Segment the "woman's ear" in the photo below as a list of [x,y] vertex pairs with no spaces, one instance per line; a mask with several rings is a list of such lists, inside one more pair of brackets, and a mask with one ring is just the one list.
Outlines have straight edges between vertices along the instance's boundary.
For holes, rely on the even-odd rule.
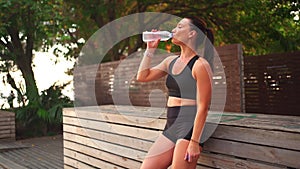
[[191,30],[188,35],[188,38],[192,38],[192,37],[196,36],[197,32],[195,30]]

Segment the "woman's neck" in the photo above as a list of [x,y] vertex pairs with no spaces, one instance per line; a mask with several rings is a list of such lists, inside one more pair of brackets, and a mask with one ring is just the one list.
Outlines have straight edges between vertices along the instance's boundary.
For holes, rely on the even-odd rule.
[[181,46],[181,54],[180,56],[183,61],[188,60],[192,57],[196,55],[197,54],[196,51],[187,46]]

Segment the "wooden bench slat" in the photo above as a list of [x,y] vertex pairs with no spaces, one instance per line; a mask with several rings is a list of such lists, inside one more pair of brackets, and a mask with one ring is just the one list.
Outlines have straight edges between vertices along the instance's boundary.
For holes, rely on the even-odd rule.
[[84,128],[88,128],[98,130],[102,130],[107,131],[114,132],[117,134],[123,134],[128,136],[146,139],[152,139],[157,138],[160,132],[158,131],[152,130],[148,130],[143,128],[139,128],[127,126],[116,124],[109,124],[105,122],[93,121],[91,121],[83,119],[78,119],[74,118],[64,117],[63,122],[65,124],[72,124],[78,126],[80,126]]
[[198,161],[198,164],[202,164],[215,168],[226,168],[230,169],[235,168],[252,168],[271,169],[281,169],[286,168],[285,166],[281,166],[275,165],[270,163],[270,164],[264,163],[266,162],[257,161],[246,159],[235,158],[234,156],[230,156],[222,154],[216,154],[210,153],[203,151],[200,155],[200,157]]
[[13,117],[15,117],[15,113],[13,112],[4,111],[0,110],[0,118],[11,117],[15,118]]
[[216,130],[212,136],[213,138],[217,138],[229,140],[245,142],[276,147],[289,149],[296,150],[300,150],[300,134],[289,133],[289,132],[276,131],[261,129],[257,129],[241,127],[229,126],[223,125],[219,125]]
[[148,141],[136,138],[114,134],[115,133],[108,133],[101,131],[97,131],[89,129],[86,129],[75,126],[71,126],[65,125],[64,127],[64,131],[69,133],[71,134],[75,134],[83,136],[90,137],[100,140],[109,142],[121,145],[126,145],[129,147],[137,149],[144,151],[148,151],[151,146],[152,146],[153,142],[154,141]]
[[0,135],[8,135],[6,134],[11,135],[11,130],[1,130],[0,133]]
[[118,155],[113,155],[115,154],[111,153],[98,149],[97,145],[96,145],[92,142],[88,145],[86,145],[86,146],[79,143],[71,142],[67,140],[64,141],[65,147],[65,148],[74,150],[79,152],[79,151],[83,153],[94,157],[98,159],[107,161],[113,164],[115,164],[123,166],[130,168],[139,168],[141,164],[141,162],[137,162],[137,161],[126,158]]
[[2,134],[0,135],[0,139],[4,141],[11,140],[15,140],[15,133],[5,133],[7,134]]
[[300,168],[299,158],[300,156],[300,151],[296,151],[276,148],[257,145],[245,143],[230,141],[211,138],[210,140],[205,143],[204,149],[211,151],[209,152],[214,152],[218,153],[231,155],[233,156],[262,161],[263,161],[276,164],[290,166],[288,167]]
[[0,125],[7,123],[11,124],[9,123],[15,123],[15,118],[13,117],[1,117],[0,120]]
[[0,110],[0,141],[7,140],[15,140],[15,113],[11,112],[4,111]]
[[77,160],[75,160],[66,156],[64,158],[64,164],[65,162],[64,169],[77,169],[75,168],[81,169],[79,168],[86,169],[94,169],[96,168],[91,166],[89,165],[88,165]]
[[92,112],[85,111],[81,112],[76,112],[78,113],[73,112],[69,112],[68,115],[69,116],[76,117],[82,119],[88,119],[100,121],[104,121],[114,123],[119,123],[127,125],[131,125],[134,126],[151,128],[156,129],[163,129],[165,125],[165,120],[163,119],[156,119],[152,117],[143,117],[133,116],[126,113],[122,114],[112,113],[104,113]]
[[8,130],[15,131],[15,128],[11,125],[5,125],[1,126],[0,124],[0,131],[3,130]]
[[300,123],[300,117],[292,116],[269,115],[259,114],[231,113],[225,112],[227,113],[223,113],[223,115],[222,119],[227,118],[226,120],[222,120],[220,124],[222,124],[232,126],[236,126],[252,128],[269,130],[286,131],[284,132],[300,133],[300,127],[299,129]]
[[95,166],[95,168],[100,168],[96,166],[101,166],[101,168],[109,168],[120,169],[124,169],[126,168],[122,167],[108,163],[104,161],[99,160],[93,157],[85,155],[86,154],[78,153],[78,152],[67,149],[64,149],[64,154],[68,157],[70,157],[74,159],[81,159],[79,160],[85,163],[89,164],[93,166]]
[[[115,144],[102,141],[98,140],[88,137],[84,137],[79,135],[75,135],[67,133],[64,133],[64,139],[80,143],[84,145],[88,145],[92,142],[101,150],[106,151],[128,158],[140,161],[143,160],[146,154],[147,153],[139,150],[133,150],[133,149],[123,146]],[[134,151],[134,154],[133,152]]]
[[[234,113],[226,112],[218,113],[212,111],[211,114],[213,116],[218,116],[222,119],[219,124],[232,125],[244,127],[265,129],[270,130],[275,130],[300,133],[300,130],[298,126],[300,126],[300,117],[273,115],[256,114]],[[100,111],[104,113],[112,113],[116,114],[117,110],[122,110],[122,115],[138,117],[150,117],[155,118],[159,117],[165,119],[166,114],[165,113],[165,108],[153,108],[154,111],[146,111],[150,109],[144,107],[134,106],[118,105],[116,109],[116,105],[104,105],[99,107],[95,106],[80,108],[76,108],[76,112],[75,115],[84,112],[89,112],[100,113]],[[68,114],[74,114],[75,108],[69,108],[64,111],[64,116],[68,116]],[[280,121],[280,123],[276,123],[276,121]]]

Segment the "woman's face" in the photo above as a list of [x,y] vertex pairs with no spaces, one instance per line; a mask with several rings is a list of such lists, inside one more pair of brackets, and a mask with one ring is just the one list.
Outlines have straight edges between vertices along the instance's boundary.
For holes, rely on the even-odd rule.
[[176,45],[182,45],[187,43],[189,39],[189,34],[191,30],[190,24],[190,20],[186,18],[185,18],[183,19],[182,19],[172,31],[173,35],[172,42],[173,43]]

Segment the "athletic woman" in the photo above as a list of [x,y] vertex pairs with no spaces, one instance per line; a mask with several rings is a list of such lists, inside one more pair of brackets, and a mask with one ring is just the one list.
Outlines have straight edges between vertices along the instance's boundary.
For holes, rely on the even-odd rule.
[[[137,81],[146,82],[156,80],[167,75],[166,84],[168,90],[167,113],[167,122],[164,131],[157,139],[149,151],[142,164],[141,169],[165,169],[172,165],[172,169],[195,169],[197,165],[197,161],[203,146],[200,142],[201,137],[208,112],[212,91],[211,79],[212,75],[213,49],[208,48],[209,41],[213,45],[214,37],[212,31],[208,29],[204,21],[195,17],[186,17],[180,21],[172,31],[173,34],[172,43],[179,46],[181,50],[179,56],[170,56],[164,59],[161,63],[154,67],[150,68],[150,63],[156,49],[160,41],[159,40],[147,42],[147,47],[140,65],[137,76]],[[204,45],[204,51],[202,55],[197,53],[197,48]]]

